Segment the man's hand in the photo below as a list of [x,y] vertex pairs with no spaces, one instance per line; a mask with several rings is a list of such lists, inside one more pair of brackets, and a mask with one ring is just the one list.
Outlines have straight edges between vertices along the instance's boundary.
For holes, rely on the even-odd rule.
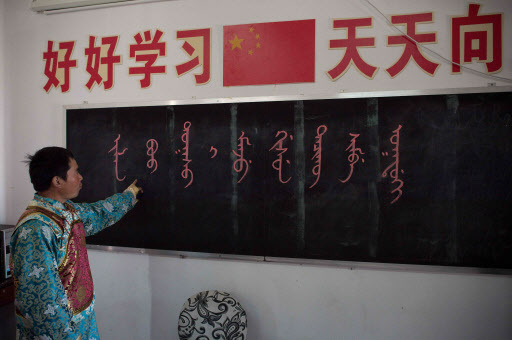
[[124,191],[129,191],[133,193],[133,194],[136,199],[137,202],[140,196],[143,192],[142,188],[136,185],[136,184],[138,180],[136,180]]

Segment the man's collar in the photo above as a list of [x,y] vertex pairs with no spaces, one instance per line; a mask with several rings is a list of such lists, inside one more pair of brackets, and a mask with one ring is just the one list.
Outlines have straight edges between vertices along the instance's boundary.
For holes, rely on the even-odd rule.
[[48,209],[49,208],[54,208],[51,210],[61,210],[66,209],[66,208],[63,203],[60,202],[51,198],[45,197],[40,195],[36,193],[32,202],[30,203],[36,203],[36,205],[40,205]]

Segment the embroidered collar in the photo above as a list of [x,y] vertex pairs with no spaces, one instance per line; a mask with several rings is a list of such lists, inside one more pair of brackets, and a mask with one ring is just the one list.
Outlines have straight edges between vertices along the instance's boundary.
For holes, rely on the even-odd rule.
[[72,202],[68,200],[64,204],[56,200],[50,198],[44,197],[36,193],[33,199],[29,204],[29,206],[36,206],[44,208],[57,214],[63,216],[63,211],[68,211],[75,212]]

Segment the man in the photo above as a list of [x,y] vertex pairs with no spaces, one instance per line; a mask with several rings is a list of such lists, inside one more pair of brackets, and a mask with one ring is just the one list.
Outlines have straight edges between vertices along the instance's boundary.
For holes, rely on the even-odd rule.
[[77,196],[82,186],[82,177],[79,172],[77,163],[70,151],[59,147],[47,147],[38,151],[32,156],[28,156],[29,172],[36,193],[18,222],[11,241],[11,266],[15,284],[17,339],[57,340],[62,339],[99,339],[94,310],[94,290],[84,237],[94,234],[115,223],[137,203],[137,195],[142,192],[135,181],[122,193],[116,194],[102,201],[90,204],[79,204],[69,201]]

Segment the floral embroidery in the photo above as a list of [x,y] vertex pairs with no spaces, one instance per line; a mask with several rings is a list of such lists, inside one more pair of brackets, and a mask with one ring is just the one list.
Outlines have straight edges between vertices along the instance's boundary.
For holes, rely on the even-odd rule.
[[37,340],[52,340],[52,338],[46,335],[42,335],[42,336],[37,337]]
[[29,277],[34,276],[38,278],[40,278],[40,276],[41,272],[45,269],[43,267],[39,267],[33,266],[33,268],[32,272],[28,275]]
[[105,202],[103,205],[108,212],[112,212],[113,208],[112,204],[108,203],[110,202]]
[[49,243],[50,241],[51,243],[51,237],[49,228],[45,227],[44,228],[43,226],[42,231]]
[[63,306],[67,306],[67,296],[63,296],[60,301],[60,305]]
[[56,312],[57,306],[54,306],[48,305],[47,308],[44,313],[46,315],[50,315],[54,316]]
[[27,236],[30,231],[31,230],[26,229],[28,228],[23,228],[20,234],[20,236],[22,239],[26,239]]

